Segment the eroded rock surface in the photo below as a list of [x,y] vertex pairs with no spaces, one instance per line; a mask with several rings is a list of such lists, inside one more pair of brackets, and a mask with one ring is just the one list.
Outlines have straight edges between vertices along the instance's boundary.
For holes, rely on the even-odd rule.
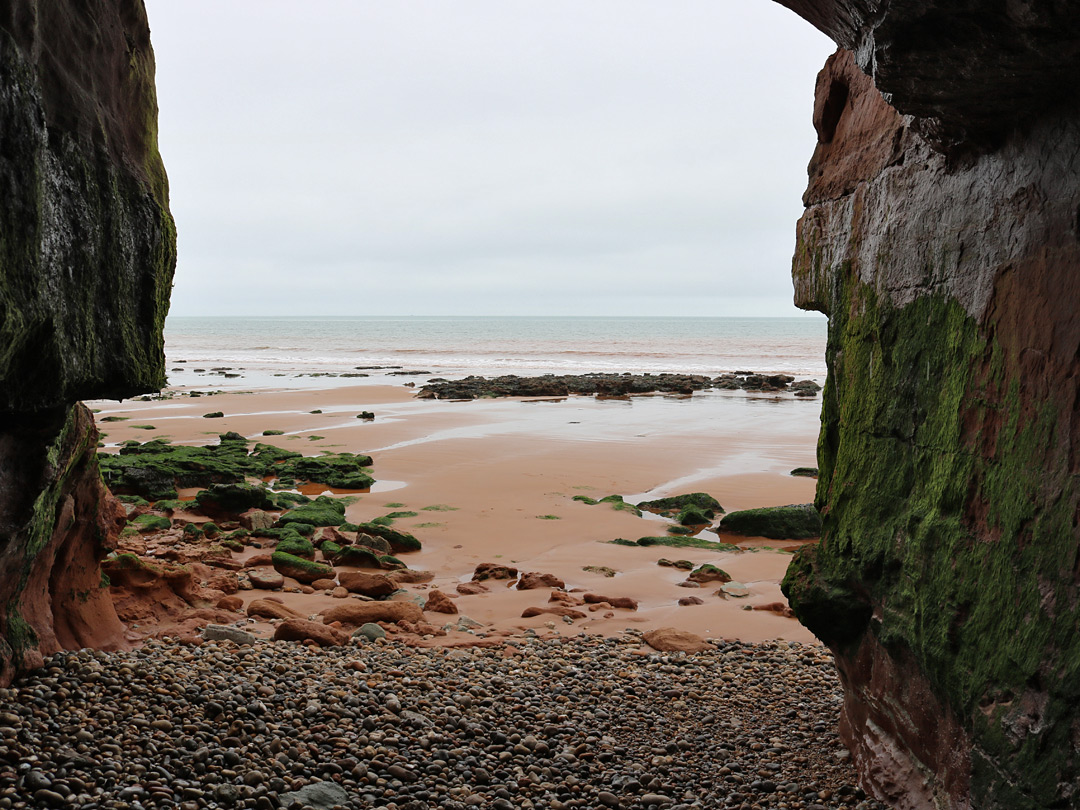
[[1075,744],[1080,723],[1080,594],[1077,587],[1080,450],[1080,316],[1080,274],[1080,114],[1071,89],[1051,93],[1063,65],[1075,76],[1080,9],[1063,4],[901,1],[879,9],[875,3],[783,0],[857,53],[833,55],[818,80],[815,119],[818,135],[793,266],[797,304],[829,315],[828,380],[824,393],[817,506],[823,519],[821,544],[796,556],[783,586],[799,618],[834,650],[846,693],[842,730],[866,788],[899,808],[1035,808],[1075,806],[1080,800],[1080,762]]
[[167,204],[167,180],[157,148],[154,60],[144,8],[139,0],[12,0],[0,6],[0,563],[5,573],[0,588],[0,683],[7,683],[15,672],[62,648],[121,646],[123,629],[104,590],[97,564],[116,538],[116,507],[101,483],[94,454],[96,435],[89,412],[74,404],[81,398],[124,397],[155,390],[164,383],[163,327],[175,260],[175,235]]

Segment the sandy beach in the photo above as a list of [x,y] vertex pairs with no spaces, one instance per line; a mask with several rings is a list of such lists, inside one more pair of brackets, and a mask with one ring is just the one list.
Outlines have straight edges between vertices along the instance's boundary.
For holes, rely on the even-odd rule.
[[[610,540],[663,534],[669,521],[573,500],[575,494],[598,498],[617,493],[630,502],[698,491],[714,495],[726,511],[812,501],[815,481],[789,475],[792,468],[815,465],[819,401],[732,392],[700,392],[690,397],[654,395],[618,400],[576,397],[553,400],[494,399],[459,402],[415,399],[413,388],[392,379],[318,390],[262,390],[160,400],[93,403],[107,450],[125,441],[167,438],[174,443],[211,444],[227,430],[309,455],[345,451],[372,455],[377,483],[365,494],[305,488],[305,494],[352,494],[345,518],[357,524],[397,511],[415,511],[416,517],[395,518],[394,526],[420,538],[424,549],[401,557],[411,568],[432,572],[432,582],[404,587],[422,597],[435,588],[454,598],[460,614],[484,625],[471,634],[456,630],[423,643],[456,644],[532,631],[542,634],[619,634],[627,628],[677,627],[708,637],[755,641],[777,639],[813,642],[813,636],[794,620],[772,612],[747,609],[784,600],[778,586],[796,543],[702,533],[702,537],[738,543],[739,551],[613,545]],[[521,619],[524,608],[547,605],[550,589],[519,590],[489,581],[490,593],[458,595],[454,589],[481,563],[497,563],[561,578],[568,589],[638,600],[639,610],[598,610],[570,624],[552,615]],[[745,599],[716,596],[718,582],[683,588],[686,571],[656,565],[660,558],[716,564],[750,589]],[[298,593],[290,580],[276,596],[308,616],[339,603],[328,592]],[[613,578],[584,570],[584,566],[605,566],[617,572]],[[428,613],[425,618],[436,626],[459,617]],[[241,590],[245,603],[268,594],[261,590]],[[269,636],[272,627],[260,621],[247,629]],[[679,606],[679,598],[700,597],[702,605]],[[375,420],[357,419],[361,410],[375,413]],[[281,430],[283,434],[264,437],[263,430]],[[204,418],[208,412],[223,412],[223,418]]]

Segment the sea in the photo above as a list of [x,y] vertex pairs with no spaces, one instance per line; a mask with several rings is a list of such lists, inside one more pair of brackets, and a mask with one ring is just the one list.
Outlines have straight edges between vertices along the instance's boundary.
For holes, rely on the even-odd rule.
[[252,317],[215,317],[169,316],[165,328],[165,346],[170,386],[216,388],[227,390],[274,387],[289,388],[384,382],[389,373],[411,371],[452,379],[467,375],[622,373],[687,373],[711,375],[736,371],[775,372],[824,382],[827,321],[822,317],[735,318],[731,317],[466,317],[462,316]]

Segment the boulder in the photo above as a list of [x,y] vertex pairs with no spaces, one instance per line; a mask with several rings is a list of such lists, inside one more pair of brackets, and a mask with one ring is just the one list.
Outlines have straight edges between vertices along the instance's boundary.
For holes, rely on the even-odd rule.
[[821,518],[813,504],[794,505],[767,507],[732,512],[726,515],[720,520],[717,530],[747,536],[762,537],[770,539],[808,539],[820,536],[822,523]]
[[716,649],[701,637],[690,632],[670,627],[666,627],[644,632],[643,638],[648,645],[659,651],[666,652],[686,652],[690,653]]
[[274,515],[266,511],[260,509],[256,509],[244,514],[240,514],[239,519],[240,525],[244,528],[252,531],[257,530],[268,529],[272,527],[276,519]]
[[319,579],[311,583],[311,587],[316,590],[330,590],[337,587],[338,583],[333,579]]
[[225,483],[221,484],[211,484],[207,489],[199,491],[194,497],[202,514],[218,516],[238,515],[250,509],[264,510],[273,508],[273,503],[268,492],[265,488],[245,483]]
[[236,612],[243,610],[244,604],[242,597],[235,595],[227,595],[219,599],[215,605],[218,609]]
[[249,571],[247,575],[252,587],[263,590],[278,590],[284,586],[284,576],[276,570],[267,568],[257,568]]
[[480,582],[470,581],[471,582],[458,583],[455,587],[457,592],[462,595],[474,595],[482,593],[489,592],[489,588]]
[[355,572],[343,571],[338,573],[338,580],[341,586],[353,593],[357,593],[374,598],[382,598],[393,594],[398,588],[398,584],[385,575],[362,572]]
[[565,589],[565,582],[552,574],[535,572],[529,572],[522,575],[516,586],[517,590],[526,590],[547,587]]
[[678,599],[678,605],[683,606],[691,606],[704,604],[704,600],[695,596],[688,596],[686,597],[682,597]]
[[696,583],[718,582],[725,583],[731,581],[731,576],[725,571],[712,564],[703,564],[688,575],[688,580]]
[[275,552],[272,556],[273,567],[276,571],[286,577],[290,577],[304,584],[309,584],[319,579],[333,579],[335,575],[334,569],[328,565],[311,561],[297,556],[281,552]]
[[209,624],[203,628],[202,634],[204,639],[208,641],[217,641],[226,640],[236,644],[249,646],[254,645],[257,639],[253,634],[228,625]]
[[313,641],[323,647],[342,646],[348,643],[349,636],[341,630],[303,618],[289,618],[281,622],[275,629],[273,640],[300,641]]
[[429,592],[427,600],[423,608],[424,611],[435,612],[447,614],[456,614],[459,612],[457,606],[449,596],[443,592],[438,590],[433,590]]

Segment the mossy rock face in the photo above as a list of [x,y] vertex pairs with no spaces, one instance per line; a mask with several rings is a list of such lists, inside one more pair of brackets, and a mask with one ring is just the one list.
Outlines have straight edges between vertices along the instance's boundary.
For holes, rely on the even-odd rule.
[[822,523],[821,518],[813,504],[801,504],[743,510],[729,513],[722,518],[719,524],[720,529],[745,536],[765,537],[771,539],[791,539],[795,540],[808,539],[820,536]]
[[274,569],[284,576],[292,578],[304,584],[310,584],[320,579],[335,579],[334,569],[330,566],[280,551],[275,551],[271,558]]
[[724,583],[729,582],[733,579],[726,571],[712,564],[703,564],[691,572],[687,579],[693,582],[703,583],[712,582],[719,582]]
[[295,535],[287,536],[279,541],[274,551],[282,553],[304,558],[310,560],[314,560],[315,556],[315,550],[311,542],[305,538]]
[[380,555],[378,558],[379,562],[383,569],[388,570],[403,570],[409,567],[402,561],[396,557],[391,555]]
[[421,550],[422,546],[419,540],[410,534],[372,523],[363,523],[358,526],[359,532],[381,538],[388,542],[393,553],[404,553]]
[[275,505],[268,492],[262,487],[245,483],[230,483],[228,484],[215,484],[196,494],[196,501],[200,509],[206,513],[216,513],[235,515],[252,508],[261,510],[274,509]]
[[698,492],[639,502],[637,506],[642,509],[668,516],[674,516],[690,508],[695,508],[708,515],[710,521],[716,514],[724,511],[719,502],[713,497],[706,493]]
[[150,502],[140,496],[134,495],[117,495],[117,499],[124,503],[130,504],[136,506],[149,506]]
[[318,545],[318,548],[324,559],[328,562],[333,562],[334,558],[342,551],[343,547],[332,541],[325,541]]
[[149,533],[167,530],[171,528],[171,521],[167,518],[162,516],[151,514],[144,514],[136,517],[130,522],[135,526],[140,533]]
[[163,499],[154,502],[153,508],[158,511],[171,512],[193,508],[194,502],[176,499]]
[[301,522],[289,522],[285,528],[289,529],[303,537],[311,537],[314,533],[315,527],[313,524]]

